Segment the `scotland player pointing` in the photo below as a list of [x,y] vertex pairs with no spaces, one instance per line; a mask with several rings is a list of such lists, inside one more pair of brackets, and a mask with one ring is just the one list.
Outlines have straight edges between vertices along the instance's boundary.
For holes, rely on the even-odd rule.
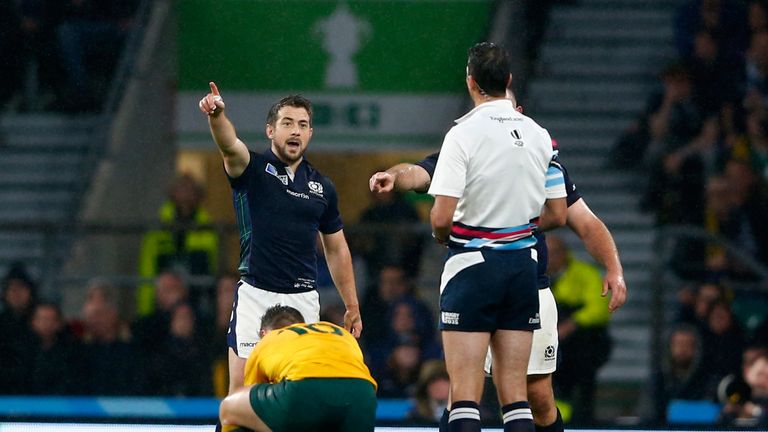
[[237,136],[233,125],[224,114],[225,104],[215,84],[210,82],[211,92],[198,102],[200,110],[207,115],[212,136],[222,155],[225,170],[232,188],[241,246],[239,271],[241,278],[235,298],[228,336],[230,376],[230,393],[243,386],[243,372],[246,359],[259,340],[260,318],[269,307],[278,303],[296,308],[311,323],[319,320],[319,301],[316,286],[316,238],[319,231],[333,280],[346,306],[344,325],[356,338],[360,336],[362,325],[352,270],[351,257],[343,232],[334,184],[305,160],[303,155],[312,136],[312,113],[310,101],[300,96],[289,96],[272,105],[267,118],[266,133],[271,142],[270,148],[262,153],[251,152]]

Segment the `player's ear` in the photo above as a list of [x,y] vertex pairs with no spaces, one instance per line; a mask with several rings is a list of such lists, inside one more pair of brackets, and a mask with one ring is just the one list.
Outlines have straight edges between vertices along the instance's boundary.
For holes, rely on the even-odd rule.
[[274,137],[274,129],[271,124],[266,124],[265,131],[266,135],[269,139],[273,139]]
[[259,334],[260,338],[263,338],[267,333],[268,332],[267,329],[263,328],[261,330],[260,328]]
[[471,75],[467,75],[466,80],[467,89],[471,92],[473,91],[474,85],[474,80]]

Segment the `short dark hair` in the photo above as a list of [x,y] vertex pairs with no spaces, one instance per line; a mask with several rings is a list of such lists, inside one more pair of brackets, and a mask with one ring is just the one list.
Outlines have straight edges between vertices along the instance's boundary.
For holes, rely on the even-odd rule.
[[305,321],[299,310],[289,306],[284,306],[280,304],[277,304],[267,309],[261,320],[261,329],[275,329],[298,323],[304,323]]
[[270,109],[267,116],[267,124],[274,126],[277,119],[279,110],[286,106],[289,106],[297,108],[304,108],[308,114],[311,127],[312,121],[312,105],[310,101],[301,95],[289,95],[276,102]]
[[469,49],[468,62],[467,66],[468,70],[468,75],[472,76],[479,87],[482,93],[495,97],[504,96],[507,87],[511,61],[508,52],[500,46],[490,42],[482,42],[473,46]]

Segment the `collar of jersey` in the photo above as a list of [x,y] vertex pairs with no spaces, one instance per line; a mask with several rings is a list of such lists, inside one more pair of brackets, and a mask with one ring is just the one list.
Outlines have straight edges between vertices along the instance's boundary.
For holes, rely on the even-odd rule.
[[465,115],[455,120],[455,123],[459,124],[467,120],[480,110],[485,109],[491,108],[496,109],[506,109],[512,107],[511,101],[507,99],[500,99],[482,103],[475,107]]
[[[269,161],[280,165],[278,166],[284,169],[288,167],[288,165],[277,157],[272,151],[270,146],[263,154]],[[307,158],[303,157],[300,163],[297,167],[297,172],[305,163]]]

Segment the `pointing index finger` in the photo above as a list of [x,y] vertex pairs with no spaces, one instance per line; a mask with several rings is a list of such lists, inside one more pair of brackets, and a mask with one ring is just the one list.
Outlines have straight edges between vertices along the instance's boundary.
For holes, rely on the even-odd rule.
[[219,90],[214,82],[210,82],[209,84],[211,92],[214,96],[220,96]]

